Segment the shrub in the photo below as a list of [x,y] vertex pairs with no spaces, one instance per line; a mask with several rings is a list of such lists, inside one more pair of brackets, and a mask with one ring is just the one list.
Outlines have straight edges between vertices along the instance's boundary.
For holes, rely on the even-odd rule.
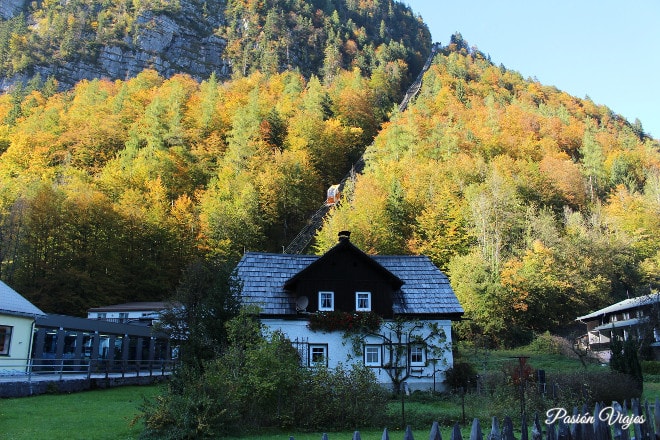
[[539,335],[528,345],[528,349],[533,353],[546,354],[565,354],[564,344],[564,340],[560,337],[551,335],[548,331]]
[[387,409],[387,395],[382,386],[378,383],[374,374],[370,369],[362,365],[354,365],[350,370],[340,366],[334,369],[320,368],[307,370],[303,381],[296,394],[291,396],[296,406],[296,419],[300,428],[314,430],[336,430],[349,429],[357,427],[371,427],[378,426],[385,417]]
[[237,424],[240,417],[238,411],[229,396],[223,382],[219,380],[216,374],[209,372],[203,376],[188,368],[178,370],[171,378],[165,391],[153,400],[145,400],[141,408],[145,429],[142,434],[142,438],[151,439],[176,440],[181,439],[211,437],[227,433]]
[[462,387],[465,391],[476,386],[476,382],[477,372],[473,365],[467,362],[455,362],[453,366],[446,371],[445,376],[445,384],[452,390],[458,390]]
[[642,371],[645,376],[648,375],[660,375],[660,362],[656,361],[641,361],[641,363]]
[[548,376],[548,388],[547,397],[567,407],[584,404],[592,405],[598,402],[609,403],[613,401],[621,402],[640,397],[641,393],[634,378],[629,375],[609,370],[600,371],[585,371],[573,373],[555,373]]
[[372,370],[362,365],[347,369],[343,367],[308,369],[301,367],[298,353],[282,333],[275,332],[267,338],[260,334],[260,327],[251,325],[249,316],[242,314],[230,322],[228,334],[231,344],[221,356],[198,367],[190,365],[176,371],[163,394],[143,404],[142,417],[146,427],[143,437],[162,439],[217,438],[227,434],[238,435],[247,431],[264,428],[286,428],[338,430],[350,428],[377,426],[386,416],[387,397],[385,391],[378,383]]

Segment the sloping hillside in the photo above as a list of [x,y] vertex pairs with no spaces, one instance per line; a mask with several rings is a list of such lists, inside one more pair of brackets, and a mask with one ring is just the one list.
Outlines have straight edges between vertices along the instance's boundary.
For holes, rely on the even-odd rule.
[[462,329],[475,338],[485,336],[499,342],[515,340],[536,331],[554,330],[589,310],[660,286],[660,145],[606,107],[567,94],[492,64],[483,53],[472,52],[459,36],[435,62],[426,75],[420,95],[410,108],[387,122],[367,152],[365,173],[356,180],[348,197],[352,201],[335,209],[318,237],[318,252],[334,244],[339,230],[351,230],[354,243],[374,253],[430,255],[447,272],[469,318]]

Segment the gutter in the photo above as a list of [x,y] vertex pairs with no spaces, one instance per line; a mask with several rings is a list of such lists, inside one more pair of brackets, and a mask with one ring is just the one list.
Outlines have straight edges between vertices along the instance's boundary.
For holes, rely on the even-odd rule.
[[33,316],[33,320],[32,320],[29,340],[27,358],[28,361],[25,368],[27,374],[31,373],[30,372],[30,364],[32,360],[32,349],[34,338],[34,331],[36,323],[36,316]]

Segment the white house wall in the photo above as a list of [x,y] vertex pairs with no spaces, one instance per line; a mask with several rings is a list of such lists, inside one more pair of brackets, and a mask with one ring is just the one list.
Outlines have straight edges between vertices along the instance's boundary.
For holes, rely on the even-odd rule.
[[8,326],[12,328],[8,355],[0,355],[0,373],[4,370],[11,371],[25,371],[30,353],[30,346],[32,338],[34,318],[32,318],[0,314],[0,326]]
[[[354,363],[364,361],[364,355],[355,353],[351,341],[344,338],[344,332],[340,331],[328,332],[309,330],[307,321],[301,320],[267,319],[261,320],[269,331],[281,330],[296,346],[296,342],[309,344],[309,347],[327,345],[327,365],[330,369],[342,364],[347,367]],[[445,388],[443,383],[445,376],[444,372],[453,365],[453,359],[451,347],[451,320],[430,320],[423,323],[435,324],[444,331],[446,338],[443,353],[440,359],[434,360],[425,359],[424,365],[411,366],[411,375],[404,381],[410,390],[431,390],[440,391]],[[383,366],[389,362],[386,349],[382,349],[381,366],[369,366],[375,374],[378,381],[385,386],[392,386],[392,380]],[[383,337],[368,336],[365,341],[367,345],[383,346]],[[307,357],[302,360],[303,364],[309,365],[309,348],[303,355]],[[425,328],[417,334],[423,338],[431,331]],[[382,332],[385,327],[380,327]]]

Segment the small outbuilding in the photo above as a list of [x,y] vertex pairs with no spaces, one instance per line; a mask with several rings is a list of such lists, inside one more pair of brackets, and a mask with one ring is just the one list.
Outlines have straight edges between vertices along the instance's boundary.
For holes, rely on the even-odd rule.
[[4,371],[26,371],[28,368],[35,323],[36,318],[46,316],[43,312],[29,301],[2,281],[0,281],[0,374]]

